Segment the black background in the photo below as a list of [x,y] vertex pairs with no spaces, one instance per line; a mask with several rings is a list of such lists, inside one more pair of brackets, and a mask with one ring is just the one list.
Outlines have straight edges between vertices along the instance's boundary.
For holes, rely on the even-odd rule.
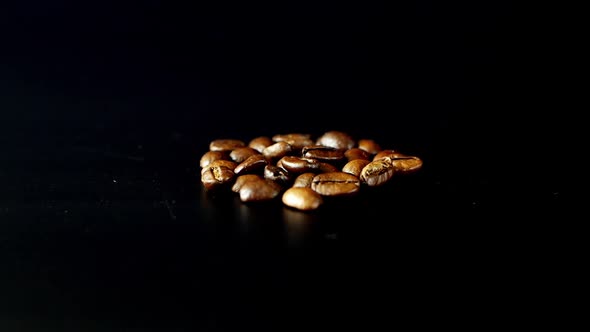
[[[522,31],[523,21],[511,4],[503,2],[451,3],[415,1],[398,4],[379,2],[200,3],[175,1],[22,1],[0,5],[2,36],[0,71],[1,184],[0,197],[0,324],[1,331],[155,331],[282,330],[320,327],[329,330],[375,324],[393,327],[404,324],[467,327],[474,323],[501,326],[511,319],[534,319],[523,307],[543,303],[552,291],[536,292],[545,279],[530,272],[553,260],[554,244],[537,237],[551,226],[540,220],[564,218],[564,181],[544,167],[526,168],[524,158],[534,150],[553,151],[552,140],[536,139],[539,125],[548,123],[534,109],[546,100],[532,99],[526,36]],[[231,196],[205,196],[199,183],[197,162],[214,138],[248,139],[277,133],[304,132],[318,135],[328,130],[342,130],[358,138],[373,138],[384,146],[420,156],[425,164],[420,173],[340,204],[335,202],[312,214],[285,209],[279,202],[246,206]]]

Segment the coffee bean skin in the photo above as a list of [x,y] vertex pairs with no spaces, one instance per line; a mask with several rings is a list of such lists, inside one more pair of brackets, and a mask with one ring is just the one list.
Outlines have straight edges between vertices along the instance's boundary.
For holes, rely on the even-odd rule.
[[368,152],[369,154],[374,155],[381,151],[382,149],[380,145],[375,141],[371,139],[361,139],[359,140],[358,141],[358,148]]
[[203,168],[207,166],[212,162],[216,160],[220,160],[227,159],[228,157],[226,152],[218,151],[206,151],[208,152],[204,153],[200,159],[200,163],[199,164],[201,168]]
[[356,159],[350,161],[343,166],[342,171],[356,176],[360,178],[361,173],[363,168],[371,162],[369,160],[361,159]]
[[205,189],[210,190],[223,185],[230,183],[235,177],[235,173],[230,169],[226,167],[222,166],[206,166],[201,174],[201,181],[205,188]]
[[407,157],[402,157],[390,158],[394,169],[398,172],[402,174],[406,174],[413,173],[417,171],[422,168],[423,162],[419,157],[413,156],[409,156]]
[[228,151],[228,152],[236,148],[242,147],[245,146],[245,142],[242,141],[237,139],[218,139],[210,142],[209,146],[209,150],[212,151]]
[[254,202],[270,200],[278,196],[282,189],[281,185],[271,180],[264,179],[260,181],[248,181],[243,184],[239,190],[239,194],[241,202]]
[[292,151],[292,147],[286,142],[282,141],[273,144],[265,148],[262,152],[262,154],[266,157],[270,159],[278,159],[284,156],[285,156]]
[[282,196],[282,201],[285,205],[299,210],[306,211],[314,210],[320,207],[323,203],[323,199],[321,195],[312,189],[307,187],[291,187],[284,192]]
[[311,189],[312,189],[321,195],[328,196],[338,196],[356,194],[360,189],[360,182],[359,178],[351,174],[343,172],[330,172],[328,173],[321,173],[316,175],[312,180]]
[[385,183],[391,179],[395,171],[390,159],[386,157],[384,158],[372,161],[363,168],[360,175],[360,180],[365,183],[369,186],[379,186]]
[[232,160],[238,163],[240,163],[247,159],[249,157],[253,155],[259,154],[261,153],[252,148],[248,147],[241,147],[235,149],[231,151],[229,155],[231,159]]
[[274,135],[271,139],[275,142],[285,142],[289,144],[292,148],[297,150],[302,148],[305,146],[313,145],[314,143],[312,139],[310,134],[296,133],[292,133],[288,134],[282,134]]
[[344,150],[331,147],[318,145],[312,146],[306,146],[302,148],[302,156],[305,158],[311,158],[319,160],[330,161],[335,161],[344,159]]
[[310,189],[312,181],[316,174],[317,173],[308,172],[300,174],[296,177],[293,183],[292,187],[309,187]]
[[241,188],[244,184],[245,183],[251,181],[260,181],[264,180],[260,175],[256,174],[246,174],[242,175],[238,175],[231,189],[234,193],[238,193]]
[[321,135],[316,141],[316,145],[321,145],[335,148],[340,149],[347,150],[355,146],[355,140],[351,136],[346,133],[339,131],[328,131]]
[[346,150],[344,153],[344,157],[349,161],[357,159],[370,160],[372,159],[372,155],[368,152],[362,149],[358,148],[353,148]]
[[235,167],[234,172],[238,175],[255,172],[259,170],[263,171],[263,169],[268,163],[267,159],[261,154],[253,155],[249,157],[244,161]]
[[267,179],[280,182],[281,183],[285,183],[289,182],[291,177],[290,176],[288,171],[280,167],[273,165],[269,164],[265,166],[264,171],[264,178]]
[[270,137],[266,136],[260,136],[253,139],[248,143],[248,147],[252,148],[256,150],[261,153],[267,147],[273,144],[274,143]]

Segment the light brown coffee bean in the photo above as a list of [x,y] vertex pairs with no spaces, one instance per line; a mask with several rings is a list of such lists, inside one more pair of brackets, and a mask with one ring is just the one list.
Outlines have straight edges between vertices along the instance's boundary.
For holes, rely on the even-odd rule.
[[389,149],[385,149],[387,150],[383,150],[374,155],[373,159],[371,160],[378,160],[386,157],[391,158],[405,157],[405,154],[403,154],[395,150]]
[[358,148],[368,152],[369,154],[374,155],[381,151],[382,149],[380,145],[375,141],[371,139],[359,139],[358,142]]
[[207,151],[207,152],[203,154],[200,160],[199,164],[201,168],[203,168],[209,165],[212,161],[219,160],[228,159],[228,156],[226,152],[218,151]]
[[241,147],[235,149],[231,151],[229,155],[232,160],[238,163],[240,163],[247,159],[249,157],[253,155],[259,154],[261,153],[252,148],[248,147]]
[[239,197],[242,202],[253,202],[270,200],[278,196],[282,190],[281,185],[276,182],[271,180],[264,179],[260,181],[248,181],[244,183],[241,187],[239,191]]
[[320,168],[320,162],[314,159],[298,157],[294,156],[285,156],[277,161],[277,166],[281,167],[285,169],[290,172],[297,173],[301,173],[316,170]]
[[278,159],[288,154],[292,151],[292,147],[286,142],[282,141],[273,144],[265,148],[262,152],[262,153],[266,158],[273,159]]
[[360,178],[361,173],[363,168],[371,162],[369,160],[361,159],[354,159],[345,164],[342,169],[343,172],[351,174],[356,176]]
[[291,187],[284,192],[282,196],[282,201],[285,205],[299,210],[306,211],[314,210],[319,208],[323,203],[323,199],[321,195],[310,188],[306,187]]
[[228,151],[228,152],[236,148],[242,147],[245,146],[245,142],[242,141],[237,139],[217,139],[210,142],[209,149],[211,151]]
[[417,171],[422,168],[423,162],[421,158],[414,156],[408,156],[406,157],[400,157],[390,158],[394,169],[398,172],[402,174],[406,174],[413,173]]
[[353,148],[346,150],[344,153],[344,155],[348,161],[354,160],[357,159],[371,160],[372,159],[372,155],[368,152],[362,149],[358,148]]
[[343,172],[330,172],[328,173],[321,173],[316,175],[312,180],[311,189],[312,189],[321,195],[328,196],[339,196],[356,194],[360,189],[360,179],[351,174]]
[[344,159],[344,150],[326,146],[320,145],[315,145],[311,146],[304,146],[302,149],[302,156],[305,158],[309,158],[326,161],[336,161]]
[[289,172],[286,170],[280,167],[273,165],[269,164],[265,166],[264,171],[264,178],[267,179],[279,182],[280,183],[285,183],[289,182],[291,178]]
[[228,184],[234,179],[235,173],[230,169],[226,167],[222,166],[206,166],[201,174],[201,181],[205,188],[205,189],[210,190],[223,185]]
[[292,148],[296,150],[301,149],[305,146],[313,145],[314,143],[312,139],[310,134],[296,133],[290,133],[288,134],[278,134],[273,136],[272,139],[275,142],[280,142],[282,141],[288,143]]
[[[220,159],[218,159],[211,162],[206,166],[209,167],[225,167],[233,171],[234,171],[238,164],[239,163],[234,162],[230,160]],[[205,170],[206,167],[201,169],[201,175]]]
[[263,168],[268,164],[268,160],[261,154],[256,154],[258,155],[253,155],[249,157],[241,163],[236,166],[234,172],[238,175],[255,172],[259,170],[262,172]]
[[351,136],[346,133],[339,131],[328,131],[321,135],[316,141],[316,145],[320,145],[346,150],[355,147],[355,140]]
[[231,189],[234,193],[238,193],[241,188],[244,184],[245,183],[251,181],[260,181],[264,180],[260,175],[256,174],[246,174],[242,175],[238,175]]
[[360,180],[365,183],[369,186],[379,186],[385,183],[391,179],[395,171],[390,159],[386,157],[373,161],[372,161],[363,168],[360,175]]
[[267,147],[273,144],[274,143],[270,137],[266,136],[260,136],[253,139],[248,143],[248,147],[250,147],[256,150],[261,153]]
[[311,183],[313,179],[317,173],[308,172],[300,174],[296,177],[293,183],[292,187],[311,187]]

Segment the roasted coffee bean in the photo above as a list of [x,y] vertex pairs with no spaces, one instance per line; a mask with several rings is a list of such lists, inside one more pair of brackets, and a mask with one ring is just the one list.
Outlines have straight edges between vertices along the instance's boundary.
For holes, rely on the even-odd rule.
[[234,161],[238,163],[240,163],[247,159],[249,157],[253,155],[259,154],[261,153],[252,148],[248,147],[241,147],[235,149],[230,152],[230,158]]
[[281,185],[276,182],[271,180],[264,179],[260,181],[248,181],[244,183],[239,190],[239,194],[241,202],[251,202],[271,200],[272,199],[279,195],[282,190]]
[[260,175],[256,174],[246,174],[242,175],[238,175],[231,189],[234,192],[238,193],[244,183],[251,181],[260,181],[265,180]]
[[220,160],[227,159],[228,157],[226,152],[218,151],[207,151],[209,152],[204,153],[200,159],[200,167],[203,168],[207,166],[212,162],[216,160]]
[[[234,162],[230,160],[220,159],[210,162],[207,166],[208,167],[215,167],[219,166],[221,167],[225,167],[233,171],[234,171],[238,164],[239,163]],[[206,167],[201,169],[201,172],[202,174]]]
[[273,165],[269,164],[265,166],[264,171],[264,178],[267,179],[280,182],[282,183],[286,183],[290,181],[290,176],[288,171],[280,167]]
[[249,157],[244,161],[235,167],[234,172],[238,175],[255,172],[259,170],[263,171],[263,169],[268,163],[267,159],[261,154],[256,154],[258,155],[253,155]]
[[248,147],[250,147],[256,150],[261,153],[267,147],[273,144],[274,143],[270,137],[264,136],[260,136],[253,139],[248,143]]
[[396,172],[403,174],[413,173],[417,171],[422,167],[423,163],[422,159],[418,157],[414,156],[409,156],[407,157],[402,157],[390,158],[393,166]]
[[369,186],[379,186],[385,183],[391,179],[395,171],[390,159],[386,157],[373,161],[372,161],[363,168],[361,172],[360,177],[361,181],[365,183]]
[[338,196],[356,194],[360,189],[360,182],[359,178],[351,174],[343,172],[330,172],[328,173],[321,173],[316,175],[312,180],[311,189],[312,189],[321,195],[328,196]]
[[326,146],[318,145],[314,145],[312,146],[304,146],[302,149],[302,156],[306,158],[310,158],[319,160],[330,161],[336,161],[344,159],[344,150]]
[[201,174],[201,181],[204,186],[207,190],[210,190],[225,184],[227,184],[234,179],[235,173],[230,169],[226,167],[222,166],[206,166]]
[[343,172],[351,174],[356,176],[360,178],[361,173],[363,168],[371,162],[369,160],[361,159],[354,159],[345,164],[342,169]]
[[292,148],[297,150],[301,149],[305,146],[313,145],[314,143],[312,139],[310,134],[294,133],[288,134],[281,134],[275,135],[271,138],[275,142],[285,142],[292,146]]
[[316,141],[316,145],[321,145],[331,147],[338,149],[347,150],[355,146],[355,140],[351,136],[346,133],[339,131],[328,131],[321,135]]
[[281,167],[285,169],[290,172],[297,173],[301,173],[319,169],[320,165],[320,162],[314,159],[292,156],[284,156],[277,162],[277,166]]
[[334,165],[326,162],[320,162],[319,164],[318,171],[321,173],[337,172],[341,170],[340,169]]
[[296,177],[293,183],[292,187],[311,187],[311,183],[313,179],[317,173],[308,172],[300,174]]
[[406,155],[394,150],[390,149],[386,149],[379,152],[375,155],[374,154],[373,160],[378,160],[386,157],[390,158],[394,158],[405,157]]
[[292,147],[286,142],[282,141],[273,144],[265,148],[262,152],[262,154],[266,157],[270,159],[278,159],[288,154],[292,151]]
[[344,155],[347,159],[349,161],[357,159],[371,160],[372,159],[372,155],[368,152],[362,149],[358,148],[353,148],[346,150],[344,153]]
[[228,151],[228,152],[237,148],[245,146],[245,142],[242,141],[237,139],[218,139],[210,142],[209,149],[211,151]]
[[306,187],[291,187],[284,192],[282,196],[282,201],[285,205],[296,209],[305,211],[314,210],[320,207],[323,203],[323,199],[321,195],[315,191],[310,188]]
[[373,140],[371,139],[359,139],[358,142],[358,148],[368,152],[369,154],[374,155],[376,154],[382,150],[381,146]]

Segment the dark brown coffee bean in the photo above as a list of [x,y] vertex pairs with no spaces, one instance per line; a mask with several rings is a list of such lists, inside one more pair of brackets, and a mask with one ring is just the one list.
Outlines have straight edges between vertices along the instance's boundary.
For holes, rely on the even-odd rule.
[[310,158],[319,160],[330,161],[336,161],[344,159],[344,150],[326,146],[318,145],[314,145],[312,146],[304,146],[302,149],[302,156],[306,158]]
[[369,160],[361,159],[354,159],[345,164],[342,169],[343,172],[351,174],[356,176],[360,178],[361,173],[363,168],[371,162]]
[[360,177],[361,181],[365,183],[369,186],[379,186],[385,183],[391,179],[395,171],[390,159],[386,157],[371,162],[364,167],[361,172]]
[[373,157],[373,160],[378,160],[386,157],[391,158],[405,157],[405,155],[397,151],[391,149],[387,149],[379,152]]
[[282,141],[273,144],[265,148],[262,152],[262,154],[266,157],[270,159],[278,159],[288,154],[292,151],[292,147],[286,142]]
[[312,171],[318,169],[320,165],[320,162],[314,159],[298,157],[294,156],[284,156],[277,162],[277,166],[281,167],[285,169],[290,172],[296,173],[300,173]]
[[393,166],[396,172],[403,174],[413,173],[417,171],[422,168],[423,162],[419,157],[413,156],[409,156],[405,157],[390,158]]
[[300,210],[305,211],[314,210],[320,207],[323,203],[323,199],[321,195],[310,188],[306,187],[291,187],[284,192],[282,196],[282,202],[287,206]]
[[279,195],[282,190],[281,185],[276,182],[271,180],[264,179],[260,181],[248,181],[244,183],[241,187],[239,191],[240,200],[243,202],[251,202],[271,200],[272,199]]
[[237,148],[245,146],[245,144],[243,141],[236,139],[218,139],[210,142],[209,149],[211,151],[228,151],[228,152]]
[[313,145],[314,143],[311,137],[312,136],[308,134],[296,133],[291,133],[289,134],[281,134],[275,135],[271,138],[275,142],[285,142],[292,146],[292,148],[297,150],[301,149],[305,146]]
[[358,141],[358,148],[368,152],[369,154],[374,155],[381,151],[382,149],[380,145],[373,140],[371,139],[361,139],[359,140]]
[[274,143],[270,137],[264,136],[260,136],[253,139],[249,142],[248,147],[250,147],[256,150],[261,153],[267,147],[273,144]]
[[238,193],[241,188],[244,184],[245,183],[251,181],[260,181],[264,180],[260,175],[256,174],[246,174],[242,175],[238,175],[231,189],[234,193]]
[[328,173],[321,173],[316,175],[312,180],[311,189],[312,189],[321,195],[328,196],[334,196],[351,195],[360,191],[360,179],[351,174],[343,172],[330,172]]
[[204,153],[200,159],[200,167],[203,168],[209,165],[212,161],[219,160],[227,159],[228,157],[226,152],[218,151],[209,151],[205,153]]
[[230,152],[230,158],[234,161],[238,163],[240,163],[247,159],[249,157],[253,155],[259,154],[261,153],[252,148],[248,147],[241,147],[235,149]]
[[339,172],[340,170],[339,168],[332,164],[325,162],[320,162],[319,165],[318,170],[320,173]]
[[[238,164],[237,163],[230,160],[220,159],[218,159],[211,162],[206,166],[209,167],[225,167],[233,171],[234,171]],[[206,167],[201,169],[201,173],[203,173]]]
[[338,149],[347,150],[355,146],[355,142],[353,138],[349,135],[343,132],[339,131],[328,131],[321,135],[316,141],[316,145],[321,145],[331,147]]
[[311,187],[311,183],[313,179],[317,173],[308,172],[300,174],[296,177],[293,183],[292,187]]
[[288,171],[280,167],[273,165],[269,164],[265,166],[264,171],[264,178],[282,183],[286,183],[290,181],[290,175]]
[[353,148],[346,150],[344,153],[344,155],[347,159],[349,161],[357,159],[371,160],[372,159],[372,155],[368,152],[362,149],[358,148]]
[[222,166],[206,166],[201,174],[201,181],[205,188],[205,189],[210,190],[223,185],[230,183],[235,177],[235,173],[230,169],[226,167]]
[[234,171],[238,176],[243,174],[255,172],[259,170],[262,172],[263,169],[268,163],[267,159],[261,154],[256,154],[258,155],[253,155],[249,157],[241,163],[237,165]]

